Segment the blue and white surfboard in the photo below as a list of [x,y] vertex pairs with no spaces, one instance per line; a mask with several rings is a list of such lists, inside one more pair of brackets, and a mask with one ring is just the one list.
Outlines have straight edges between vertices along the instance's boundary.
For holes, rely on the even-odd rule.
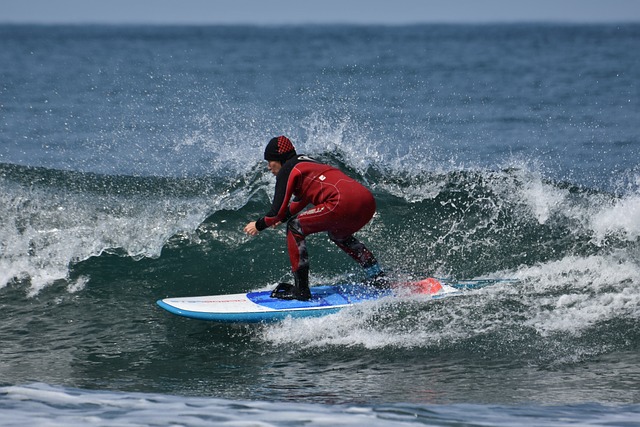
[[334,313],[348,306],[400,294],[415,293],[428,295],[433,299],[460,294],[463,289],[476,288],[507,280],[480,280],[449,283],[441,279],[430,278],[417,282],[407,283],[393,289],[377,289],[369,286],[354,284],[311,287],[312,298],[308,301],[286,300],[271,298],[271,291],[263,291],[235,294],[172,298],[168,298],[156,301],[158,305],[173,314],[189,318],[216,322],[239,323],[252,323],[280,321],[288,317],[297,318],[322,316]]

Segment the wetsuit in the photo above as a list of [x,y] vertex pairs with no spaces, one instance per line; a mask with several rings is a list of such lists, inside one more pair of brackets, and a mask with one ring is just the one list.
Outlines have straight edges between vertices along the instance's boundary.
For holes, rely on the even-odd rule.
[[[373,277],[380,272],[375,256],[352,235],[367,224],[374,215],[376,207],[375,200],[368,189],[339,170],[303,155],[297,155],[286,161],[277,175],[274,199],[270,210],[267,215],[256,221],[256,228],[260,231],[279,222],[287,222],[287,247],[297,286],[299,278],[303,280],[302,286],[308,286],[308,257],[305,241],[307,235],[324,231],[328,232],[329,238],[354,259],[367,271],[367,275]],[[307,205],[314,205],[309,209],[300,213]]]

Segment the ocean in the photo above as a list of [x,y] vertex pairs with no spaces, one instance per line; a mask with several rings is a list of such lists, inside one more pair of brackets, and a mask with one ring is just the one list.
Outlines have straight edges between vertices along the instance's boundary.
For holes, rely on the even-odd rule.
[[[292,26],[195,26],[3,25],[0,33],[0,426],[68,426],[230,425],[513,426],[640,426],[640,25],[518,24],[378,26],[336,25]],[[428,277],[516,279],[441,300],[414,298],[369,303],[325,317],[261,325],[215,324],[172,316],[155,305],[158,298],[264,290],[291,279],[283,227],[249,238],[241,229],[268,211],[274,182],[261,155],[270,137],[287,134],[298,150],[341,168],[370,188],[377,200],[377,214],[359,233],[392,278],[400,280]],[[320,234],[308,237],[312,285],[362,280],[360,268]]]

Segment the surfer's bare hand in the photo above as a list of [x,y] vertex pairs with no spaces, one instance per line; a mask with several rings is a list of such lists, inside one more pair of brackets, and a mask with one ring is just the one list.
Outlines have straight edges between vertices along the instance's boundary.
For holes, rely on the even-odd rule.
[[252,236],[255,236],[259,234],[259,232],[256,227],[256,222],[254,221],[250,222],[244,227],[244,232]]

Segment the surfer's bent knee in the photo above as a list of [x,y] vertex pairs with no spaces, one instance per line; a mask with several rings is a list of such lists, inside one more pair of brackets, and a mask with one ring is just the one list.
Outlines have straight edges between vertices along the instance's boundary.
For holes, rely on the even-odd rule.
[[291,218],[287,223],[287,231],[291,233],[298,238],[303,238],[306,236],[305,235],[301,227],[300,221],[296,218]]

